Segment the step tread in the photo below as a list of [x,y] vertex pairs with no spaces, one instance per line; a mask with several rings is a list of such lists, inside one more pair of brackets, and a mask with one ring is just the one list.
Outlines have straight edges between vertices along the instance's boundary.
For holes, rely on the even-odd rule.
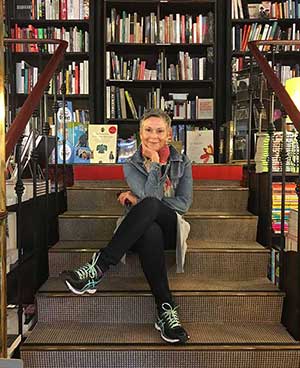
[[[74,186],[70,187],[67,188],[68,191],[80,191],[84,190],[89,191],[112,191],[125,190],[129,190],[129,187],[125,185],[113,186],[101,186],[97,187],[89,185],[79,184],[75,184]],[[216,186],[201,185],[197,184],[193,186],[193,190],[200,191],[215,191],[243,191],[248,192],[249,188],[245,187],[241,187],[232,185],[224,186]]]
[[[245,219],[255,219],[258,217],[247,211],[232,211],[228,212],[212,211],[207,211],[203,212],[199,211],[190,211],[183,216],[187,219],[200,218],[208,218],[219,219],[224,218],[233,219],[238,218]],[[59,214],[59,218],[116,218],[122,214],[118,208],[107,211],[108,210],[98,211],[89,211],[83,210],[77,211],[71,210],[73,211],[67,211],[60,215]]]
[[[90,323],[67,322],[45,323],[39,323],[34,328],[30,335],[26,340],[22,348],[24,350],[31,345],[47,345],[51,346],[68,345],[72,345],[72,350],[76,350],[83,345],[95,344],[99,345],[103,344],[120,345],[124,344],[129,345],[138,345],[145,344],[142,349],[147,349],[147,344],[159,345],[166,349],[171,347],[161,340],[160,335],[155,329],[153,324],[124,324]],[[299,348],[299,343],[292,338],[281,324],[277,323],[220,323],[203,322],[199,323],[185,323],[184,326],[190,335],[189,343],[186,346],[193,344],[196,349],[198,344],[212,345],[217,344],[290,344],[291,348],[295,347]]]
[[[199,280],[199,278],[185,277],[185,274],[174,274],[169,277],[169,282],[171,290],[176,293],[195,292],[209,292],[210,294],[214,292],[220,293],[232,293],[236,294],[240,293],[244,294],[248,292],[269,292],[273,295],[274,294],[285,295],[277,289],[277,287],[266,278],[257,279],[253,280],[237,281],[209,280]],[[148,284],[145,278],[137,277],[130,277],[126,278],[122,277],[107,277],[109,276],[103,278],[97,292],[100,295],[106,292],[125,292],[129,293],[144,292],[150,293]],[[50,277],[42,286],[39,291],[41,293],[52,293],[67,292],[73,295],[67,288],[64,283],[60,278]]]
[[[252,251],[269,252],[269,250],[258,243],[249,241],[249,242],[244,241],[236,242],[224,242],[202,241],[195,239],[187,240],[188,246],[187,252],[192,251],[190,252],[198,251],[196,252],[219,251]],[[95,241],[88,241],[67,240],[63,241],[58,241],[54,246],[49,249],[50,253],[61,252],[68,252],[72,251],[76,252],[80,251],[93,252],[107,245],[107,241],[103,240]]]

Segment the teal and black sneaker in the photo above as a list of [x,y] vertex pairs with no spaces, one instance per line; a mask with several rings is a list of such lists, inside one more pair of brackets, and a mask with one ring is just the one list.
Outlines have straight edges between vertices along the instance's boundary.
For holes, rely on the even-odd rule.
[[181,325],[178,314],[177,310],[178,306],[174,307],[170,304],[165,302],[158,308],[158,316],[155,324],[155,328],[161,332],[162,339],[169,343],[173,343],[182,344],[186,343],[189,338],[190,338],[185,330]]
[[94,294],[96,291],[97,286],[101,280],[104,274],[101,270],[96,263],[100,254],[101,253],[94,253],[90,263],[86,263],[86,264],[78,268],[73,270],[63,271],[60,275],[69,289],[71,291],[76,294],[81,295],[85,293]]

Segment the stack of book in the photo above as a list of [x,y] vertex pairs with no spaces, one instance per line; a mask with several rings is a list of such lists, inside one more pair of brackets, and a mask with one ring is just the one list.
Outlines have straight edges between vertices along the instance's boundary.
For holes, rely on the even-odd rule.
[[269,135],[266,133],[258,133],[257,135],[256,150],[255,155],[256,173],[259,173],[268,172],[268,161],[269,141]]
[[298,249],[298,213],[297,209],[292,209],[289,214],[288,221],[288,229],[287,233],[285,237],[285,250],[288,251],[297,251]]
[[[281,233],[281,210],[282,188],[282,183],[273,183],[272,186],[272,226],[274,233]],[[289,228],[288,219],[291,210],[297,210],[298,204],[298,199],[297,195],[295,191],[295,183],[286,183],[285,190],[285,208],[284,215],[285,219],[284,224],[284,231],[287,232]]]

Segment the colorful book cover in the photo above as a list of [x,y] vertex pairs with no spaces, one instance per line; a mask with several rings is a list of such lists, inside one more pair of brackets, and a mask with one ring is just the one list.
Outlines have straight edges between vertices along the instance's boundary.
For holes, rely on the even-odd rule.
[[191,130],[186,132],[187,133],[186,142],[186,151],[188,156],[192,162],[197,163],[214,163],[214,155],[213,134],[213,130]]
[[115,163],[117,155],[117,138],[118,126],[109,124],[90,124],[88,128],[88,142],[91,149],[91,163]]

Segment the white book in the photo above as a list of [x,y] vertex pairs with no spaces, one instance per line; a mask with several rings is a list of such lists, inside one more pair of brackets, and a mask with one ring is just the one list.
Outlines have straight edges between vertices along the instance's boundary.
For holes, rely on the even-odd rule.
[[88,60],[84,60],[84,67],[85,75],[85,79],[84,94],[89,94],[89,62]]
[[23,68],[23,66],[22,62],[17,62],[16,65],[16,93],[24,93],[24,72],[22,72]]
[[241,0],[237,0],[238,4],[239,16],[240,19],[244,19],[243,9]]
[[106,78],[108,81],[111,77],[111,65],[110,61],[111,59],[110,52],[108,51],[106,51]]
[[111,118],[110,103],[111,100],[110,95],[110,86],[106,86],[106,118],[109,119]]
[[198,31],[199,37],[199,43],[203,43],[203,18],[202,14],[199,14],[199,27]]
[[92,151],[91,163],[116,163],[117,137],[118,125],[102,124],[89,124],[88,131],[88,139],[89,145]]
[[180,15],[178,12],[176,15],[175,28],[176,26],[175,31],[175,43],[180,43]]
[[196,130],[190,131],[190,130],[186,132],[186,149],[187,155],[192,162],[197,163],[214,163],[214,153],[213,134],[213,130]]
[[80,78],[79,82],[80,84],[79,89],[80,87],[80,93],[83,94],[85,93],[84,83],[85,81],[84,64],[83,62],[80,62],[79,69]]

